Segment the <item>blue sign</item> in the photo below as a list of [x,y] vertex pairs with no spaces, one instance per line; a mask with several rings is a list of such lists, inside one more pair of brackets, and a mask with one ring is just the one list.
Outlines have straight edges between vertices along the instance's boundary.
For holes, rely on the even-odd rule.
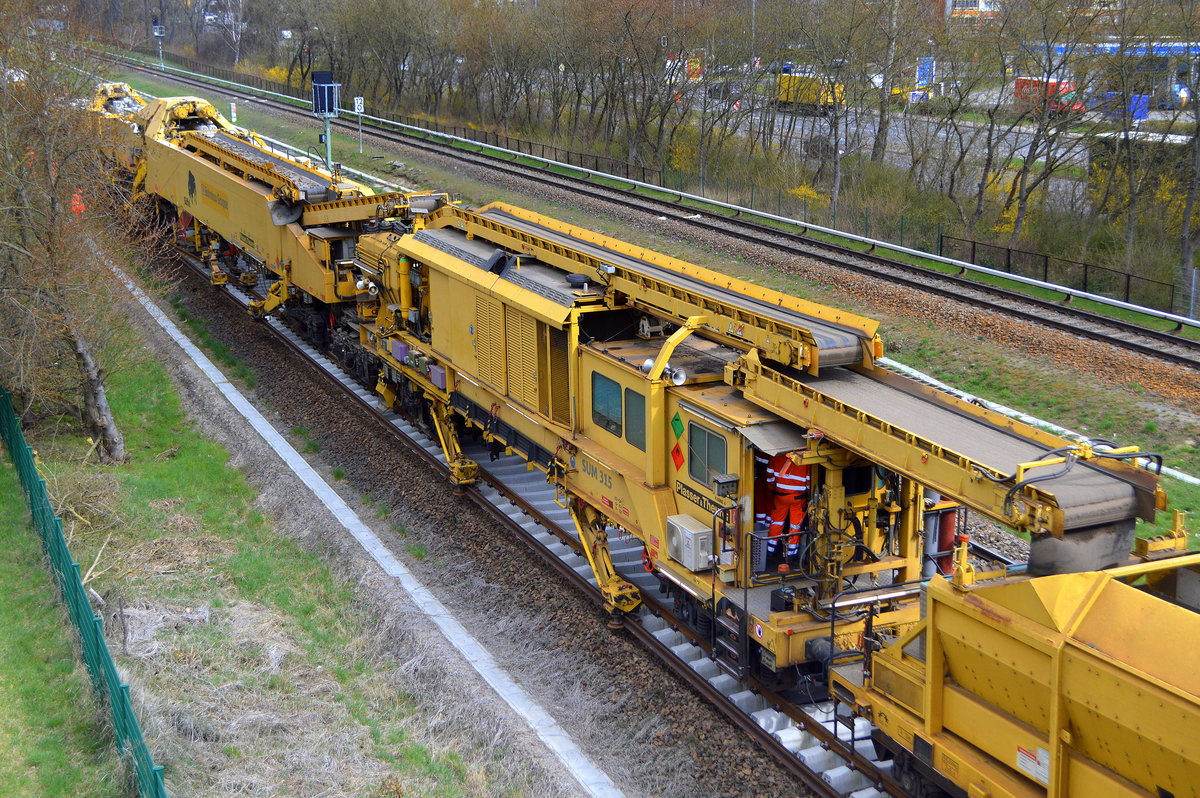
[[916,78],[914,86],[917,89],[927,89],[932,86],[936,79],[936,59],[933,57],[925,57],[918,59],[917,63]]
[[336,117],[338,113],[339,93],[340,84],[334,82],[332,72],[328,71],[312,72],[312,110],[315,115],[320,116]]

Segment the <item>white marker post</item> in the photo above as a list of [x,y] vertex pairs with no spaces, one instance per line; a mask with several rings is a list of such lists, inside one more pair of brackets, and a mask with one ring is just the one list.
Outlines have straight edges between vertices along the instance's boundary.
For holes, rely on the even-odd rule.
[[360,96],[353,97],[354,103],[354,110],[358,117],[359,154],[362,154],[363,150],[362,127],[362,117],[364,110],[364,98]]
[[237,107],[235,101],[230,101],[230,122],[236,125],[237,121]]

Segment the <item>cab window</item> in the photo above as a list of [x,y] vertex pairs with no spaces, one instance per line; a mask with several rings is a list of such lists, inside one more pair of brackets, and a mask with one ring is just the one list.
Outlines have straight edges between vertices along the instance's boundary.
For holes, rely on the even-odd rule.
[[615,435],[622,436],[622,398],[621,387],[616,381],[596,372],[592,372],[592,417],[594,423]]
[[711,488],[713,476],[726,473],[726,442],[725,438],[694,422],[689,422],[688,431],[688,471],[691,478],[698,483]]
[[625,418],[626,422],[625,437],[628,442],[639,449],[645,452],[645,399],[642,394],[627,387],[625,391]]

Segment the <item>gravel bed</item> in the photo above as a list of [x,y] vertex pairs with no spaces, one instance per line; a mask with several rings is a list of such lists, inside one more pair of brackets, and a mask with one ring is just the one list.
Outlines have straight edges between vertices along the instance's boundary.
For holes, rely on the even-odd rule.
[[210,330],[259,376],[255,400],[278,416],[284,429],[304,425],[322,446],[312,460],[344,470],[347,482],[367,499],[363,515],[388,522],[380,537],[401,557],[544,706],[631,795],[692,796],[754,796],[768,794],[806,794],[802,785],[628,635],[606,629],[606,615],[522,544],[497,530],[492,519],[455,493],[445,477],[430,470],[419,458],[379,434],[378,428],[311,368],[301,365],[261,327],[216,294],[207,283],[188,274],[179,287],[187,311],[209,320]]

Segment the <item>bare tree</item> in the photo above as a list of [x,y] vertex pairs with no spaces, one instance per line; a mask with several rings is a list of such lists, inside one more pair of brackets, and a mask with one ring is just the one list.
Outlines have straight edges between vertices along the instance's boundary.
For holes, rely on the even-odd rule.
[[104,253],[93,248],[92,241],[116,242],[121,237],[100,231],[124,228],[110,212],[119,205],[104,177],[105,171],[97,156],[95,130],[70,101],[91,91],[85,77],[57,56],[69,49],[50,32],[42,30],[37,37],[13,40],[12,31],[29,31],[32,11],[10,7],[0,10],[0,23],[11,64],[25,71],[26,81],[0,85],[0,328],[0,379],[22,399],[22,411],[39,410],[75,416],[93,439],[103,461],[120,463],[125,457],[124,440],[109,407],[104,379],[107,366],[120,356],[122,290],[114,290],[112,273],[104,266]]

